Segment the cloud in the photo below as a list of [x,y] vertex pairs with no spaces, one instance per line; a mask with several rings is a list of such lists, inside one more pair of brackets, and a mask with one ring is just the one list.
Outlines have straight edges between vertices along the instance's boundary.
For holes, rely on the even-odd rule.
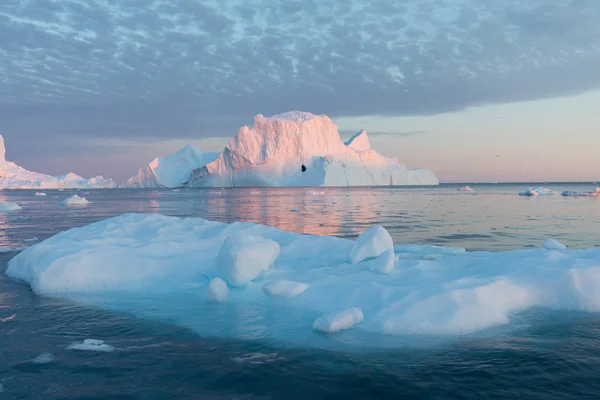
[[405,2],[349,0],[230,0],[177,1],[167,0],[19,0],[7,0],[0,5],[0,129],[14,140],[52,142],[57,136],[95,138],[103,137],[184,138],[231,136],[256,113],[272,114],[296,108],[336,116],[381,115],[391,116],[436,114],[474,105],[551,97],[585,91],[600,86],[600,3],[596,0],[527,0],[410,0]]

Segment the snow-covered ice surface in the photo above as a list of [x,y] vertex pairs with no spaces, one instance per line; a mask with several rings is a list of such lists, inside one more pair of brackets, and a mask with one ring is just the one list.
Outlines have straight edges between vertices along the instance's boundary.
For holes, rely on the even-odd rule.
[[559,193],[553,190],[547,188],[541,187],[532,187],[528,189],[519,193],[520,196],[528,196],[532,197],[543,196],[551,196],[558,195]]
[[190,145],[188,145],[177,152],[169,156],[156,158],[147,165],[140,169],[137,174],[126,181],[122,186],[129,188],[148,188],[165,187],[169,188],[180,187],[189,179],[191,172],[195,169],[202,167],[216,159],[220,153],[211,152],[205,153]]
[[113,188],[117,185],[110,179],[106,179],[100,176],[87,179],[72,173],[59,176],[51,176],[35,172],[29,171],[12,162],[6,160],[5,156],[6,152],[3,136],[0,134],[0,189],[47,189],[70,188],[87,188],[91,189],[108,188]]
[[85,197],[81,197],[75,194],[70,197],[62,201],[61,204],[67,206],[85,206],[89,204],[89,202]]
[[432,171],[425,169],[410,170],[395,159],[382,156],[372,149],[366,131],[360,131],[346,142],[342,142],[337,127],[330,118],[324,115],[314,115],[308,112],[292,111],[267,118],[262,115],[255,116],[253,127],[243,126],[215,160],[193,170],[185,186],[192,187],[312,186],[376,186],[437,185],[439,181]]
[[[600,249],[556,250],[540,239],[538,248],[500,252],[466,252],[462,249],[425,245],[394,245],[393,250],[393,268],[385,275],[373,269],[371,263],[389,254],[389,239],[382,228],[371,228],[358,241],[326,236],[301,235],[251,223],[226,224],[193,218],[182,219],[157,215],[127,214],[61,233],[26,249],[11,260],[6,272],[10,276],[28,282],[36,293],[48,296],[66,297],[89,304],[129,312],[141,317],[163,320],[191,328],[206,336],[260,337],[294,345],[332,345],[329,340],[314,333],[313,323],[325,314],[330,322],[318,327],[344,326],[350,335],[373,335],[389,337],[419,334],[448,336],[473,333],[508,324],[517,313],[536,307],[600,313]],[[230,314],[222,324],[214,323],[211,317],[223,305]],[[212,297],[220,296],[222,305],[208,300],[207,289],[212,280]],[[343,310],[360,309],[362,319],[354,312],[331,318]],[[229,278],[228,296],[221,296]]]

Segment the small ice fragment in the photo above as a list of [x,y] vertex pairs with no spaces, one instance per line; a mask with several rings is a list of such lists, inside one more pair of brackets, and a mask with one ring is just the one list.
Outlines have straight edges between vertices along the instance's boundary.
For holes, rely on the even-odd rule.
[[7,212],[19,210],[21,209],[21,206],[19,204],[15,203],[0,203],[0,212]]
[[104,352],[110,352],[114,351],[114,347],[105,343],[104,341],[95,339],[86,339],[82,342],[75,342],[68,346],[67,347],[68,350],[97,351]]
[[175,192],[179,192],[181,190],[178,189],[174,189],[171,191]]
[[47,196],[47,194],[42,192],[37,192],[36,191],[35,196]]
[[350,328],[359,323],[363,320],[363,314],[360,308],[350,308],[340,312],[336,312],[323,315],[313,322],[313,329],[325,333],[333,333]]
[[325,192],[323,191],[308,190],[303,193],[306,195],[310,195],[314,196],[325,195]]
[[545,248],[551,250],[564,250],[568,247],[567,246],[553,239],[548,239],[544,241],[543,246]]
[[35,357],[32,361],[32,363],[37,364],[47,364],[52,362],[55,358],[52,354],[48,353],[43,353]]
[[356,264],[364,260],[377,257],[386,251],[394,249],[393,241],[390,235],[386,229],[380,226],[373,226],[362,233],[354,242],[351,249],[350,256],[351,263]]
[[217,277],[218,278],[214,278],[209,282],[207,290],[207,299],[211,301],[221,302],[225,301],[229,294],[229,289],[226,282],[222,279]]
[[36,237],[34,237],[32,238],[24,239],[24,242],[33,242],[38,241],[40,240]]
[[471,187],[467,186],[464,186],[460,188],[459,187],[458,191],[465,192],[470,192],[474,191]]
[[220,249],[217,258],[217,268],[222,271],[225,279],[231,286],[242,286],[255,279],[262,272],[267,270],[275,261],[279,255],[280,251],[280,247],[278,243],[272,240],[258,236],[240,234],[227,237]]
[[263,285],[263,290],[266,295],[270,297],[281,298],[292,298],[304,292],[310,285],[304,283],[292,281],[284,280],[279,280],[274,282]]
[[66,199],[61,202],[62,205],[73,206],[84,206],[88,204],[89,204],[89,202],[86,198],[77,196],[76,194]]
[[547,188],[539,187],[535,188],[531,187],[525,191],[519,193],[520,196],[538,197],[539,196],[553,196],[558,194],[559,193]]

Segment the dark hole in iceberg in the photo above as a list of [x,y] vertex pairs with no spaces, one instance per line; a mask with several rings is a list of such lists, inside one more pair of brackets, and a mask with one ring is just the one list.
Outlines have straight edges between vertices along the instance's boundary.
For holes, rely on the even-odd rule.
[[306,171],[306,166],[304,165],[301,166],[301,171],[304,172]]

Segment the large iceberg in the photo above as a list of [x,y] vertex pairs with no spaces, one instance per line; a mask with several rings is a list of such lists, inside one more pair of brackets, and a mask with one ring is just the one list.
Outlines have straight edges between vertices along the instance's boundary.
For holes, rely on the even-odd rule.
[[185,185],[189,187],[237,187],[260,186],[383,186],[406,185],[437,185],[439,181],[432,171],[425,169],[410,170],[395,159],[382,156],[372,149],[366,131],[360,131],[345,143],[341,141],[338,129],[330,118],[323,115],[318,116],[305,112],[293,111],[268,118],[261,115],[256,116],[252,127],[243,126],[215,160],[195,169],[191,174]]
[[[157,215],[127,214],[60,233],[23,251],[10,261],[6,273],[10,276],[28,282],[37,294],[64,297],[106,308],[130,312],[141,317],[167,321],[194,329],[204,335],[263,338],[299,345],[309,345],[315,340],[332,344],[337,340],[327,335],[375,335],[380,339],[353,343],[380,343],[392,335],[391,345],[400,345],[406,335],[450,335],[470,333],[510,323],[516,313],[539,307],[600,312],[600,249],[569,250],[540,241],[540,248],[501,252],[466,252],[462,249],[422,245],[394,245],[383,227],[370,228],[355,240],[332,237],[302,235],[252,223],[227,224],[192,218],[182,219]],[[388,266],[391,251],[393,268],[375,268],[377,264]]]
[[5,155],[6,151],[3,137],[0,134],[0,189],[66,189],[73,188],[90,189],[113,188],[117,185],[110,179],[106,179],[101,176],[94,177],[90,179],[86,179],[78,175],[71,173],[59,176],[52,176],[27,170],[12,162],[6,160]]
[[127,180],[122,186],[128,188],[153,188],[162,187],[173,188],[182,186],[189,178],[191,173],[194,169],[199,168],[213,161],[218,157],[220,153],[214,152],[203,153],[193,146],[188,145],[177,152],[169,156],[156,158],[138,171],[136,175]]

